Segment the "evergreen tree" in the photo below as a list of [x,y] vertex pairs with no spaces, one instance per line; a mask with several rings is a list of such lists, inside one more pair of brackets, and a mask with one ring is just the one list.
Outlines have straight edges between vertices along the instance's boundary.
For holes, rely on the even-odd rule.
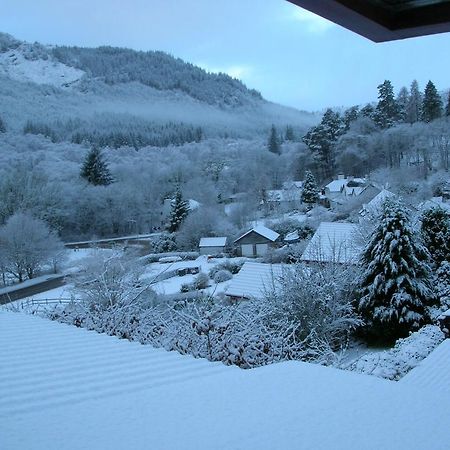
[[350,124],[358,118],[359,112],[359,108],[358,106],[354,106],[349,108],[344,112],[343,120],[345,129],[345,131],[348,131],[350,127]]
[[169,220],[168,231],[172,233],[178,231],[182,223],[188,215],[189,211],[189,206],[187,202],[183,199],[181,191],[178,187],[174,199],[172,202],[172,209]]
[[288,141],[293,141],[295,140],[295,136],[294,131],[292,126],[288,125],[289,126],[286,126],[285,136],[285,140]]
[[102,153],[98,147],[94,146],[89,152],[86,157],[82,167],[80,175],[90,183],[94,185],[108,185],[112,183],[113,179],[111,175],[108,167],[106,163],[103,159]]
[[410,93],[406,109],[406,114],[405,121],[408,123],[413,123],[418,122],[421,118],[422,93],[420,92],[418,83],[415,79],[411,85],[410,89]]
[[434,84],[430,80],[426,86],[422,106],[422,120],[425,122],[430,122],[442,116],[442,111],[443,107],[441,98]]
[[308,209],[311,209],[313,205],[317,202],[319,197],[318,194],[318,190],[316,180],[312,172],[308,170],[305,173],[305,180],[301,196],[301,202],[306,204]]
[[446,261],[450,262],[450,217],[448,213],[440,207],[431,208],[424,212],[421,217],[421,232],[423,241],[432,257],[435,267],[439,267],[442,262]]
[[334,146],[339,136],[341,136],[344,131],[344,126],[341,118],[339,114],[334,112],[329,108],[325,113],[320,124],[310,129],[303,139],[314,157],[318,169],[322,174],[323,178],[329,178],[334,171]]
[[392,199],[387,199],[383,205],[383,211],[377,228],[362,254],[362,262],[364,270],[360,280],[360,292],[359,309],[366,325],[366,333],[369,338],[385,341],[392,341],[398,338],[407,336],[410,331],[416,330],[429,320],[426,307],[434,302],[434,296],[431,289],[429,268],[427,262],[429,255],[427,251],[417,238],[409,222],[404,206]]
[[269,137],[268,143],[268,147],[269,151],[275,154],[281,154],[280,144],[279,141],[277,131],[275,125],[272,125]]
[[376,109],[374,117],[375,122],[383,129],[390,127],[397,121],[399,116],[397,103],[394,97],[394,92],[392,84],[389,80],[385,80],[382,84],[377,87],[379,92],[378,97],[379,100]]
[[6,126],[4,122],[0,116],[0,133],[5,133],[6,131]]
[[449,92],[447,102],[445,110],[445,114],[447,117],[450,116],[450,90]]
[[360,115],[363,117],[371,118],[373,121],[375,113],[375,108],[370,104],[365,105],[360,111]]
[[409,93],[407,88],[406,87],[402,87],[398,93],[396,101],[398,109],[398,119],[402,122],[406,122],[407,113],[407,109],[409,101]]

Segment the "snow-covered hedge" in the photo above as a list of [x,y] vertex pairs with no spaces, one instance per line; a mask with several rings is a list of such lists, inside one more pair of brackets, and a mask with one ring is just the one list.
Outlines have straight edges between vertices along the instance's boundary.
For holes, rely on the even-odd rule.
[[429,355],[444,339],[444,335],[438,326],[434,325],[427,325],[416,332],[412,333],[409,337],[398,340],[393,348],[389,350],[369,354],[362,357],[351,366],[350,370],[391,380],[398,380],[408,373],[412,369],[417,366],[419,362]]
[[141,259],[146,263],[151,263],[158,262],[160,259],[165,258],[179,257],[183,260],[193,260],[197,259],[201,254],[197,252],[168,252],[166,253],[154,253],[146,255]]

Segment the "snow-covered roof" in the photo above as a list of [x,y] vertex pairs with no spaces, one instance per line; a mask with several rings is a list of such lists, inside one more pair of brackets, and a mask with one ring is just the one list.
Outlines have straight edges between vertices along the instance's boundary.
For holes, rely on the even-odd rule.
[[5,449],[98,449],[121,450],[129,448],[142,449],[224,450],[241,448],[262,450],[327,449],[384,449],[411,450],[448,448],[450,433],[448,374],[450,370],[450,356],[441,354],[442,376],[428,379],[426,385],[390,381],[304,362],[292,361],[274,364],[256,369],[244,370],[151,347],[24,314],[0,311],[0,342],[8,344],[0,345],[0,387],[1,447]]
[[227,237],[204,237],[200,239],[199,247],[223,247],[226,245]]
[[330,262],[339,263],[357,263],[361,250],[361,245],[359,245],[357,238],[357,227],[355,224],[339,222],[322,222],[310,241],[307,246],[301,258],[304,261]]
[[249,234],[249,233],[254,232],[260,235],[273,242],[277,240],[280,235],[276,232],[262,225],[258,225],[245,233],[235,240],[234,242],[238,241]]
[[424,388],[432,386],[439,392],[445,392],[450,395],[450,384],[448,380],[450,370],[449,366],[450,358],[450,339],[446,339],[426,358],[419,363],[418,366],[408,373],[405,377],[399,381],[403,384],[408,384],[417,388]]
[[[360,187],[360,188],[363,186],[348,186],[348,184],[349,182],[362,185],[366,183],[366,179],[364,178],[342,178],[340,179],[334,180],[326,185],[326,187],[330,192],[331,193],[337,193],[341,192],[343,188],[349,187],[350,189],[354,189]],[[359,194],[356,194],[357,190],[356,192],[355,190],[355,195]]]
[[363,215],[369,214],[375,216],[381,213],[381,209],[384,201],[388,198],[395,197],[395,194],[390,191],[386,189],[382,189],[376,196],[361,209],[360,214]]
[[439,207],[450,213],[450,203],[448,203],[444,202],[442,197],[433,197],[430,199],[425,201],[418,205],[419,206],[419,210],[424,211],[432,208],[436,208]]
[[242,298],[254,298],[259,299],[263,297],[267,291],[275,288],[279,283],[279,279],[282,275],[283,266],[278,264],[266,264],[254,262],[245,262],[239,273],[234,276],[229,285],[225,293],[230,296]]
[[189,209],[192,211],[199,208],[201,205],[201,203],[195,200],[191,199],[188,200]]
[[286,181],[288,182],[283,182],[282,186],[284,190],[295,189],[299,190],[302,189],[303,185],[303,181]]

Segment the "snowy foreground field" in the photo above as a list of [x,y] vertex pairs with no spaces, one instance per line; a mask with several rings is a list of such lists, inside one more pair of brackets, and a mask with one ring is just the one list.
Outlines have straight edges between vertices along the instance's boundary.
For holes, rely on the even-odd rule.
[[4,450],[153,449],[157,450],[200,449],[447,449],[450,441],[450,387],[447,381],[450,367],[450,340],[445,341],[415,369],[398,383],[377,378],[300,362],[287,362],[250,370],[243,370],[145,346],[20,313],[0,311],[0,448]]

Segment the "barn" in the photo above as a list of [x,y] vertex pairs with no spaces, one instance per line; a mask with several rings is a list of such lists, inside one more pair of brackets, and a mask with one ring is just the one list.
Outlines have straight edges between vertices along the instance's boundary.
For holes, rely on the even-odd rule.
[[278,233],[264,226],[258,226],[251,229],[235,240],[234,244],[238,246],[241,256],[250,257],[260,257],[265,255],[268,251],[270,247],[274,247],[280,236]]

